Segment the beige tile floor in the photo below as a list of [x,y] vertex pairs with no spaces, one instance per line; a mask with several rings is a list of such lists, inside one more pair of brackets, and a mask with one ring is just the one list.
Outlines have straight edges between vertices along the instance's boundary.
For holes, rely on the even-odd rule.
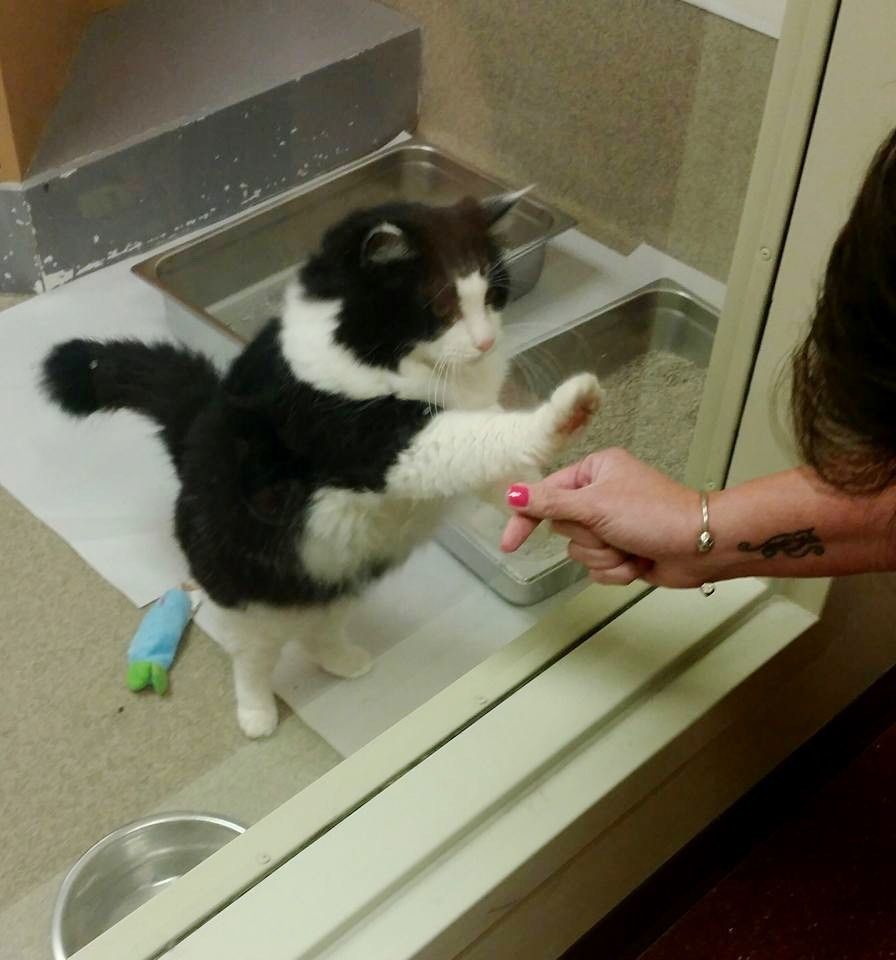
[[[340,756],[295,717],[287,716],[274,737],[264,742],[247,742],[236,726],[227,658],[196,626],[189,629],[174,668],[170,694],[162,699],[151,693],[133,694],[125,688],[126,648],[142,614],[0,486],[0,754],[0,819],[3,849],[0,866],[0,960],[48,959],[49,912],[58,877],[86,847],[120,824],[158,809],[206,809],[252,823],[338,762]],[[3,297],[0,308],[12,305]]]
[[0,312],[21,302],[28,297],[16,295],[0,293]]

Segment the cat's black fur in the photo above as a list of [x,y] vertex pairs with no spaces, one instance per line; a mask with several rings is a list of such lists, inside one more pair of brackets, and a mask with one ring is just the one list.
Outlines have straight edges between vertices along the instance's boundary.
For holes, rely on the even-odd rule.
[[[273,319],[239,356],[223,378],[203,356],[168,343],[74,340],[56,346],[44,360],[43,385],[50,397],[69,413],[83,417],[100,410],[133,409],[156,421],[181,483],[175,514],[175,531],[195,577],[214,601],[227,608],[257,601],[280,606],[326,602],[385,572],[379,567],[367,568],[345,583],[320,583],[302,567],[297,548],[310,499],[321,486],[377,491],[383,488],[385,474],[432,413],[426,403],[389,396],[362,401],[324,392],[296,379],[281,353],[279,320]],[[451,304],[444,297],[448,273],[475,267],[488,271],[490,301],[500,308],[506,298],[506,277],[484,208],[472,201],[442,210],[416,205],[391,205],[355,214],[328,232],[319,251],[300,271],[304,291],[313,298],[342,300],[336,339],[365,363],[394,368],[416,343],[437,337],[451,321]],[[385,220],[400,227],[409,244],[408,255],[384,262],[363,247],[372,229]]]
[[[497,309],[503,309],[507,298],[507,277],[498,243],[491,234],[488,215],[475,201],[466,201],[452,209],[453,215],[446,218],[444,209],[417,204],[389,204],[352,214],[325,234],[320,252],[303,267],[300,275],[306,292],[319,299],[342,299],[343,305],[336,339],[366,363],[394,369],[400,360],[419,342],[436,338],[450,321],[456,305],[451,299],[449,271],[459,275],[480,269],[490,271],[489,302]],[[380,265],[357,255],[370,231],[382,221],[397,225],[410,242],[413,256]]]

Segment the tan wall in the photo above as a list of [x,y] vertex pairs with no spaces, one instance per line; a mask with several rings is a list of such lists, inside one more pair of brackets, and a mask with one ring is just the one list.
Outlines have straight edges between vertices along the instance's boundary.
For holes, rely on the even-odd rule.
[[46,122],[64,85],[71,59],[90,16],[102,9],[116,5],[123,0],[0,0],[0,136],[0,180],[22,180]]
[[423,24],[425,75],[420,133],[487,170],[520,183],[536,181],[541,193],[577,217],[589,234],[626,252],[644,240],[721,279],[730,262],[775,49],[774,40],[675,0],[386,0]]

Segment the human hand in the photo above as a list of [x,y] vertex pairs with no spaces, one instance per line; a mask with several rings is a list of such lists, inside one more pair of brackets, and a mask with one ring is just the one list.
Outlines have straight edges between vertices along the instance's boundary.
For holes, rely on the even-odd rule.
[[541,482],[527,487],[516,485],[508,491],[508,503],[516,512],[505,528],[500,547],[507,553],[516,550],[545,518],[551,521],[553,531],[569,539],[569,557],[587,567],[592,580],[603,584],[624,585],[640,578],[651,584],[673,587],[693,587],[711,579],[706,557],[695,552],[700,518],[700,502],[697,493],[645,464],[622,449],[613,448],[591,454],[581,462],[554,473]]

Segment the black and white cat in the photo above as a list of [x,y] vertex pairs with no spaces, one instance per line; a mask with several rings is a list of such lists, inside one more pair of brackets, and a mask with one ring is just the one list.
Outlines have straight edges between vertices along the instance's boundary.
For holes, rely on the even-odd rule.
[[250,738],[272,734],[278,721],[271,677],[284,641],[299,638],[309,658],[341,678],[361,675],[371,667],[368,653],[345,638],[342,628],[352,602],[365,585],[400,563],[435,531],[453,497],[506,483],[547,464],[596,410],[601,396],[596,377],[583,373],[565,382],[537,410],[509,412],[497,406],[507,364],[500,347],[501,310],[507,300],[507,274],[492,229],[519,197],[510,195],[479,203],[468,199],[448,208],[397,203],[357,212],[331,228],[286,293],[282,318],[271,320],[221,376],[207,358],[170,343],[74,340],[56,346],[44,360],[43,384],[52,399],[72,415],[130,407],[156,421],[181,483],[175,518],[176,534],[195,579],[207,593],[218,637],[232,656],[239,724]]

